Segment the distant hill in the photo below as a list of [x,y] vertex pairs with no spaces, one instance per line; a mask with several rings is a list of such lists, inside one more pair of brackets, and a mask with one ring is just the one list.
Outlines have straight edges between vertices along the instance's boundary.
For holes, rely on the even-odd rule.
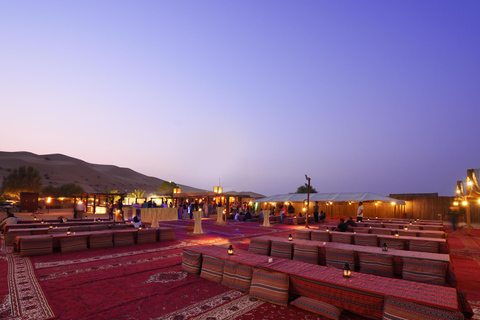
[[[165,180],[147,176],[127,168],[122,168],[112,165],[105,165],[93,164],[74,158],[60,154],[55,154],[39,155],[28,152],[4,152],[0,151],[0,179],[9,174],[12,170],[24,165],[34,167],[40,172],[43,177],[43,182],[44,186],[51,185],[58,187],[64,184],[71,183],[75,183],[83,187],[86,192],[103,192],[106,190],[114,190],[132,192],[136,189],[145,190],[146,197],[151,193],[157,193],[157,189]],[[180,185],[182,192],[202,192],[206,190],[184,185]]]

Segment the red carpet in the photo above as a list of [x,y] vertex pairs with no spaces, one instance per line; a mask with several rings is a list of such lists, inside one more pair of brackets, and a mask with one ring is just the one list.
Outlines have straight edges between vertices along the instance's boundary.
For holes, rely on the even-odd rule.
[[[189,221],[165,222],[161,225],[175,227],[177,240],[151,244],[96,250],[23,258],[2,251],[0,257],[0,297],[3,303],[0,307],[0,319],[47,319],[51,317],[62,319],[170,319],[174,320],[193,319],[258,319],[323,319],[294,307],[281,307],[252,299],[248,295],[183,272],[181,268],[181,248],[212,243],[232,243],[235,248],[247,250],[251,236],[270,234],[285,236],[302,226],[291,226],[277,225],[271,228],[265,228],[256,223],[230,222],[225,226],[215,225],[213,221],[203,220],[204,235],[187,234],[186,228]],[[475,309],[480,306],[480,231],[473,237],[467,237],[462,230],[450,235],[449,241],[459,289],[467,293],[467,298]],[[17,293],[16,313],[13,317],[10,296],[11,290]],[[341,319],[363,319],[359,316],[344,312]],[[9,282],[7,269],[16,271],[17,278]],[[9,287],[8,283],[15,283],[17,287]]]

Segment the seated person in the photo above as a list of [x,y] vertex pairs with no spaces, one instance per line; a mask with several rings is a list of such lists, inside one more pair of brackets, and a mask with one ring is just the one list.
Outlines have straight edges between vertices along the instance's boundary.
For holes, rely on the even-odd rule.
[[142,224],[140,218],[137,216],[136,215],[133,219],[133,224],[135,228],[139,228]]
[[248,219],[252,219],[252,216],[249,210],[248,210],[245,215],[245,221]]
[[239,221],[240,214],[238,211],[235,215],[235,216],[234,220]]
[[262,219],[264,218],[264,213],[262,208],[261,211],[259,213],[259,218]]
[[21,219],[14,216],[14,214],[10,212],[8,212],[7,217],[3,219],[3,220],[0,225],[0,228],[7,224],[17,224],[18,221],[21,221]]
[[346,232],[347,231],[348,225],[345,223],[343,217],[342,219],[341,217],[340,222],[337,227],[337,228],[334,229],[334,231]]
[[319,217],[319,221],[322,222],[324,222],[326,217],[326,215],[322,210]]
[[346,223],[348,226],[353,227],[357,227],[356,222],[351,218],[353,217],[349,217]]

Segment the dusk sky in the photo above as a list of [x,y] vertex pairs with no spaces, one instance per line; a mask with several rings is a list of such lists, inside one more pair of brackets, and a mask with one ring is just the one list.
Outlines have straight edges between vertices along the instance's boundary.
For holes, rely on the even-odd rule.
[[61,153],[92,163],[126,167],[150,176],[210,190],[220,181],[225,190],[253,191],[268,195],[293,192],[306,181],[305,173],[311,177],[312,185],[320,192],[427,193],[454,196],[457,180],[465,179],[467,169],[480,167],[479,119],[480,115],[480,1],[154,1],[0,1],[0,151],[27,151],[39,154]]

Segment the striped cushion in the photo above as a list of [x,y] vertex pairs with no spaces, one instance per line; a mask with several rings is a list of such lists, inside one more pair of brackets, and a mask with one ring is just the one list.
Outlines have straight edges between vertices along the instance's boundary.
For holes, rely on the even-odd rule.
[[391,235],[391,233],[390,229],[372,229],[371,232],[373,234],[387,235]]
[[419,237],[423,237],[436,238],[444,238],[444,234],[440,233],[433,233],[423,232],[419,232]]
[[318,264],[319,258],[318,247],[313,245],[312,246],[295,244],[294,247],[294,256],[293,260],[309,263],[314,264]]
[[222,282],[224,265],[224,260],[207,255],[203,255],[202,267],[201,270],[200,277],[207,279],[220,284]]
[[370,233],[370,229],[368,228],[356,228],[352,230],[357,233],[368,233],[366,234]]
[[71,232],[85,232],[90,231],[90,227],[87,225],[83,226],[71,226],[70,229]]
[[371,274],[385,277],[394,278],[393,260],[392,256],[387,255],[359,252],[359,258],[360,272],[363,273]]
[[183,249],[182,262],[182,269],[187,272],[191,274],[197,275],[200,273],[202,261],[202,254]]
[[110,225],[110,229],[114,230],[118,230],[127,229],[127,225],[122,223],[123,224],[114,224]]
[[416,235],[408,231],[400,230],[398,230],[399,237],[400,236],[402,236],[415,237]]
[[168,241],[175,240],[175,232],[174,228],[163,227],[159,227],[161,228],[158,228],[159,232],[159,241]]
[[7,246],[11,246],[13,244],[13,240],[14,240],[16,236],[31,235],[31,231],[21,231],[9,230],[5,235],[5,243]]
[[60,244],[61,252],[70,252],[87,250],[87,236],[81,236],[83,237],[62,238],[60,240]]
[[113,234],[114,246],[122,246],[133,245],[134,243],[134,234],[131,232],[114,232]]
[[355,234],[354,238],[355,244],[356,245],[371,246],[376,247],[378,246],[377,235],[375,234]]
[[19,256],[32,256],[37,255],[52,254],[53,250],[53,243],[51,235],[44,235],[42,236],[35,236],[35,238],[29,239],[28,236],[20,236],[20,241]]
[[137,244],[150,243],[156,242],[157,240],[157,233],[156,229],[139,229],[137,235]]
[[352,239],[353,233],[343,233],[333,232],[332,235],[332,242],[343,243],[347,244],[351,244],[352,243]]
[[311,240],[327,242],[330,242],[330,233],[325,231],[321,231],[313,230],[311,232]]
[[271,246],[271,254],[269,254],[273,257],[277,257],[291,260],[292,258],[292,247],[291,243],[288,242],[272,241]]
[[382,319],[389,320],[409,319],[422,320],[443,320],[447,319],[452,320],[460,320],[465,318],[462,313],[458,311],[449,311],[428,306],[424,304],[420,305],[416,303],[408,301],[404,299],[398,299],[386,296],[384,304],[384,311]]
[[386,239],[382,238],[379,242],[379,246],[382,246],[384,242],[385,243],[387,244],[389,249],[404,250],[405,250],[405,241],[401,239]]
[[113,232],[104,232],[100,233],[91,233],[89,239],[89,248],[91,249],[108,248],[113,247]]
[[422,228],[419,226],[412,225],[410,226],[409,224],[408,228],[411,230],[419,230]]
[[89,226],[89,231],[96,231],[105,230],[109,229],[108,226],[109,225],[93,225]]
[[369,228],[371,226],[373,228],[383,228],[383,224],[379,223],[373,223],[367,222]]
[[330,267],[334,267],[339,269],[343,269],[345,263],[349,263],[351,269],[355,271],[355,259],[353,250],[348,250],[326,247],[325,246],[326,256],[326,265]]
[[289,280],[288,274],[264,270],[263,269],[253,268],[253,275],[250,290],[250,296],[268,302],[286,307],[288,304]]
[[265,255],[270,255],[271,240],[266,239],[262,239],[252,238],[250,241],[249,250],[247,250],[251,253]]
[[62,233],[66,234],[67,230],[62,228],[61,229],[57,228],[53,228],[48,230],[48,234],[58,234]]
[[295,231],[295,239],[299,239],[310,240],[311,238],[310,234],[311,232],[307,230],[298,229],[296,230]]
[[437,231],[442,231],[445,229],[441,226],[421,226],[422,230]]
[[307,297],[302,296],[291,302],[291,305],[295,306],[299,308],[322,316],[327,318],[336,320],[340,318],[340,313],[341,315],[342,310],[328,303]]
[[438,242],[425,240],[410,240],[410,244],[409,249],[411,251],[417,251],[435,253],[439,253],[439,247]]
[[224,265],[223,274],[222,285],[238,290],[245,292],[249,291],[251,283],[253,271],[252,267],[245,265],[241,265],[227,260]]
[[434,261],[421,259],[409,258],[404,257],[403,260],[404,265],[403,266],[402,276],[404,280],[407,280],[425,283],[443,286],[445,286],[446,280],[445,282],[447,265],[445,262]]

